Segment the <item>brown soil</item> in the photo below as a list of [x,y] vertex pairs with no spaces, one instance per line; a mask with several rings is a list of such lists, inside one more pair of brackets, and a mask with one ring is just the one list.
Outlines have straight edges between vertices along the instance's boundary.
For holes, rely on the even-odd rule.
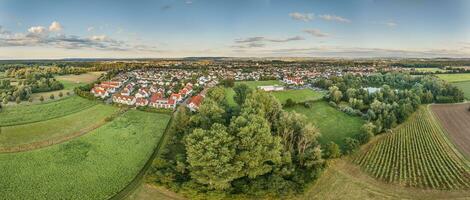
[[443,104],[431,105],[431,109],[437,118],[440,122],[442,126],[447,132],[450,139],[461,152],[468,158],[470,157],[470,110],[469,112],[470,103],[464,103],[462,104]]

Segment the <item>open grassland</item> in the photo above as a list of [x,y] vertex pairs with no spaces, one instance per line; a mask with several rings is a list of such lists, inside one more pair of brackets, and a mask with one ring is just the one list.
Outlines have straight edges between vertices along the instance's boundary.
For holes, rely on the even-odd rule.
[[454,190],[466,190],[470,189],[470,172],[468,163],[452,146],[448,141],[444,133],[427,109],[423,107],[420,109],[406,122],[386,135],[378,141],[372,144],[367,151],[358,155],[353,161],[362,167],[364,171],[370,174],[374,177],[385,182],[406,186],[422,188]]
[[460,89],[464,92],[464,95],[467,100],[470,100],[470,81],[464,81],[460,82],[453,82],[452,85],[454,85]]
[[77,96],[72,96],[74,97],[65,98],[61,100],[42,104],[24,105],[19,106],[5,107],[0,114],[0,126],[9,126],[29,123],[42,121],[55,118],[64,116],[83,110],[92,106],[97,104],[96,103],[82,98]]
[[323,98],[324,94],[310,89],[301,89],[297,90],[291,90],[279,91],[271,92],[272,95],[278,99],[281,103],[285,103],[287,99],[291,99],[296,102],[299,103],[307,101],[312,101],[317,100]]
[[165,128],[170,116],[165,114],[148,113],[134,110],[125,113],[111,122],[83,136],[64,143],[33,151],[17,153],[6,153],[0,154],[0,176],[1,198],[6,199],[107,199],[117,193],[129,183],[142,168],[152,153]]
[[105,118],[109,117],[118,112],[118,109],[114,107],[99,104],[84,110],[61,117],[43,121],[32,123],[13,126],[0,127],[0,152],[9,150],[10,151],[21,151],[24,149],[30,149],[50,145],[62,141],[62,138],[76,137],[86,133],[91,130],[97,128],[105,123]]
[[462,153],[468,158],[470,158],[470,110],[469,112],[470,102],[465,104],[448,104],[430,105],[431,109],[436,116],[442,127],[444,127],[450,139]]
[[308,199],[325,199],[348,200],[375,200],[410,199],[420,199],[424,200],[439,199],[470,199],[470,192],[467,190],[462,190],[456,191],[423,189],[399,186],[394,184],[389,184],[375,179],[362,171],[360,167],[349,162],[349,158],[343,158],[330,162],[328,168],[324,171],[319,179],[307,190],[305,194],[295,198],[299,200]]
[[294,111],[306,115],[307,117],[316,127],[320,129],[321,135],[319,139],[321,144],[325,144],[331,141],[336,143],[341,146],[345,146],[344,145],[343,139],[347,137],[352,137],[360,132],[361,127],[364,122],[361,118],[348,115],[330,106],[327,102],[323,101],[319,101],[312,104],[311,108],[307,108],[301,105],[298,105],[291,108],[287,108],[288,111]]
[[72,90],[76,87],[84,85],[92,82],[98,79],[103,72],[89,72],[87,73],[86,73],[78,75],[69,75],[57,76],[56,79],[60,81],[63,85],[64,83],[64,89],[67,90]]
[[461,73],[457,74],[438,74],[437,76],[442,79],[449,82],[455,82],[470,81],[470,73]]
[[431,73],[438,72],[444,72],[448,71],[443,69],[437,68],[415,68],[416,71],[421,72],[433,72]]
[[[321,99],[324,95],[324,93],[319,92],[308,89],[291,89],[293,90],[276,91],[270,92],[273,96],[277,98],[281,103],[285,103],[287,99],[291,99],[298,103],[307,101],[311,101]],[[268,81],[242,81],[234,83],[237,84],[247,84],[250,88],[255,89],[259,86],[282,85],[281,81],[275,80],[270,80]],[[232,88],[226,88],[226,94],[227,100],[230,106],[235,106],[236,104],[232,97],[236,94],[235,93]]]

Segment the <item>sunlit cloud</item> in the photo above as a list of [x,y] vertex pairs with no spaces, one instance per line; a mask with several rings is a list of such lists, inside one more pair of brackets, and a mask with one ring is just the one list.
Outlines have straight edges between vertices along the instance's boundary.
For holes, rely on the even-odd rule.
[[330,34],[320,31],[322,30],[316,29],[308,29],[304,30],[304,32],[316,37],[326,37],[330,36]]
[[306,13],[292,12],[294,13],[289,13],[289,15],[292,19],[300,21],[308,22],[314,20],[314,14],[312,13]]

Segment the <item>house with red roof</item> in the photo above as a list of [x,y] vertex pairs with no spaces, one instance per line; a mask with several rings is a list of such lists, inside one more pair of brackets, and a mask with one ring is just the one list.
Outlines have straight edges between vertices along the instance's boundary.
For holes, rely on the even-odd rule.
[[148,105],[152,107],[159,108],[174,109],[176,106],[177,101],[172,98],[166,99],[168,98],[163,98],[163,95],[160,93],[156,93],[151,96],[150,101]]
[[136,98],[133,96],[128,96],[120,94],[114,94],[112,97],[113,102],[123,104],[130,105],[134,105],[136,102]]
[[136,98],[136,100],[135,105],[138,106],[147,106],[149,104],[149,100],[146,98],[138,98],[140,97]]
[[290,85],[303,85],[304,83],[305,82],[301,79],[303,78],[297,77],[285,77],[282,82],[283,82]]
[[198,110],[200,105],[202,102],[204,98],[202,95],[198,95],[191,97],[191,98],[187,106],[190,110],[194,112],[194,111]]

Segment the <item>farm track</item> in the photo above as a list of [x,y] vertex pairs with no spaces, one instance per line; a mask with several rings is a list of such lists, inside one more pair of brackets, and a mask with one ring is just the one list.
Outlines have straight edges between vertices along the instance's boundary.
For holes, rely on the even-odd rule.
[[430,189],[455,190],[466,190],[470,189],[470,172],[468,164],[459,153],[454,149],[445,136],[445,134],[433,119],[431,114],[427,109],[421,108],[406,122],[378,140],[369,146],[367,151],[356,156],[352,161],[361,166],[363,170],[378,179],[388,183],[394,183],[403,186]]
[[[0,153],[14,153],[30,151],[43,148],[54,145],[63,143],[86,134],[108,123],[104,120],[103,120],[98,123],[92,126],[88,127],[67,135],[54,137],[47,140],[39,141],[27,144],[24,144],[11,147],[0,147]],[[118,112],[119,116],[126,112]]]
[[441,125],[446,131],[449,138],[456,147],[467,159],[470,158],[470,113],[467,109],[470,107],[470,103],[466,103],[462,104],[439,104],[431,105],[430,107],[437,120],[439,121]]

